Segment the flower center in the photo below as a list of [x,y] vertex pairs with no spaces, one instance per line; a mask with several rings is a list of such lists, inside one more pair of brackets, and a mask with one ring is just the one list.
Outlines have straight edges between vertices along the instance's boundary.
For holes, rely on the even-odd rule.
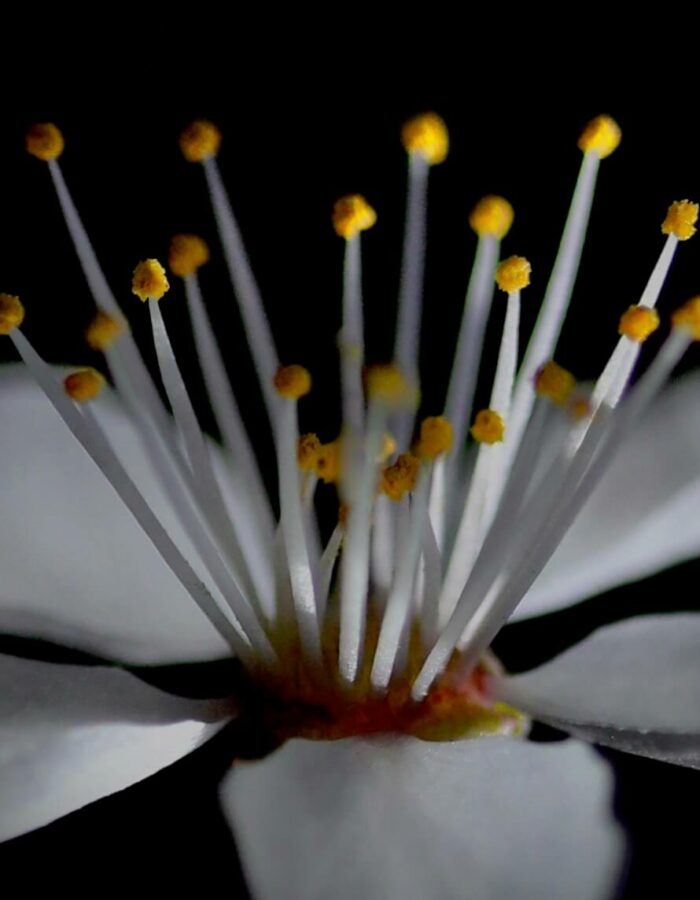
[[526,731],[528,723],[525,715],[490,696],[489,677],[501,670],[498,661],[490,654],[475,667],[463,668],[461,654],[455,651],[446,669],[420,703],[411,698],[411,687],[424,659],[419,626],[412,627],[407,657],[402,673],[392,681],[385,692],[374,691],[371,684],[371,663],[380,633],[381,619],[378,614],[369,614],[363,663],[356,683],[350,689],[338,679],[328,676],[338,652],[339,632],[337,624],[326,629],[323,644],[325,670],[311,669],[298,651],[288,650],[283,655],[281,671],[273,675],[265,673],[251,686],[249,709],[266,731],[279,740],[301,737],[314,740],[333,740],[354,736],[401,732],[424,740],[445,741],[495,734],[519,735]]

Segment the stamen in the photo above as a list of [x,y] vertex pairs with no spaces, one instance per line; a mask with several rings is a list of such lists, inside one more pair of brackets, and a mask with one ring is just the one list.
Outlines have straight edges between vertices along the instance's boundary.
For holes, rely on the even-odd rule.
[[420,460],[411,454],[407,453],[399,456],[395,463],[385,468],[380,481],[380,490],[395,503],[402,500],[404,495],[414,490],[420,466]]
[[479,443],[491,445],[503,441],[505,432],[505,423],[501,415],[496,411],[492,409],[483,409],[477,414],[474,424],[470,430],[472,437]]
[[243,243],[240,232],[228,199],[215,158],[221,139],[218,129],[209,122],[193,122],[181,135],[181,148],[186,159],[202,163],[227,264],[238,302],[256,370],[270,420],[274,427],[280,405],[272,383],[279,364],[274,342],[262,301]]
[[[500,242],[510,229],[514,215],[512,206],[502,197],[488,196],[481,199],[470,213],[470,224],[479,237],[475,259],[465,299],[464,308],[446,400],[445,413],[453,427],[454,445],[459,452],[463,448],[469,421],[471,417],[473,400],[481,358],[485,331],[494,294],[494,274],[500,250]],[[450,482],[454,481],[459,457],[455,453],[452,458]]]
[[660,322],[658,313],[653,309],[640,306],[630,306],[621,317],[618,328],[619,334],[625,336],[631,341],[638,343],[643,343],[659,326]]
[[102,391],[105,385],[105,379],[98,371],[93,368],[86,368],[76,371],[68,375],[64,380],[64,388],[68,396],[73,400],[79,403],[85,403],[97,397]]
[[178,277],[185,278],[196,273],[202,265],[210,261],[210,251],[205,241],[196,235],[188,234],[177,234],[171,240],[168,259],[169,269]]
[[441,613],[451,610],[463,588],[478,554],[502,492],[506,474],[504,448],[496,445],[504,441],[506,430],[505,419],[509,414],[518,355],[520,308],[520,290],[529,283],[531,266],[523,257],[512,257],[499,267],[495,278],[500,288],[508,292],[508,301],[502,337],[490,401],[491,407],[478,413],[470,432],[476,441],[480,444],[453,550],[448,563],[439,603]]
[[218,128],[212,123],[206,120],[195,120],[182,133],[180,137],[180,148],[186,160],[190,162],[202,162],[217,155],[221,142],[221,134]]
[[284,400],[279,418],[277,448],[280,493],[281,521],[295,611],[302,651],[312,665],[321,666],[320,628],[313,575],[305,530],[297,458],[298,442],[297,401],[311,389],[311,376],[302,366],[294,365],[278,369],[274,381],[274,388]]
[[5,293],[0,293],[0,335],[7,335],[22,324],[25,316],[25,311],[19,297]]
[[340,627],[339,672],[341,679],[348,685],[353,683],[359,671],[365,636],[372,510],[376,484],[377,460],[380,456],[388,412],[393,409],[411,409],[417,400],[416,391],[409,386],[395,365],[372,367],[367,376],[369,404],[364,452],[361,462],[349,476],[350,507],[340,575]]
[[[421,318],[421,300],[424,275],[428,177],[430,166],[441,163],[446,158],[449,147],[447,130],[441,118],[434,113],[427,113],[416,117],[405,124],[402,130],[402,141],[409,155],[409,176],[406,217],[398,307],[397,327],[393,358],[411,384],[418,386],[418,340]],[[399,416],[395,426],[397,439],[400,445],[407,445],[412,427],[412,416],[407,412]]]
[[351,435],[357,436],[363,427],[364,411],[362,384],[362,369],[364,358],[363,314],[362,309],[360,232],[370,228],[376,223],[376,212],[361,195],[349,195],[336,202],[333,211],[333,224],[337,234],[346,239],[343,288],[343,315],[340,339],[341,373],[341,392],[343,403],[343,418]]
[[120,318],[113,317],[99,310],[86,330],[85,337],[86,342],[92,349],[104,352],[115,343],[115,342],[128,328],[126,322]]
[[576,385],[576,379],[571,373],[550,359],[537,372],[534,380],[536,395],[546,397],[557,405],[562,406],[566,405]]
[[584,152],[584,157],[558,252],[539,315],[518,376],[509,424],[510,434],[507,452],[509,461],[513,458],[531,411],[535,396],[532,387],[532,380],[542,363],[552,356],[567,310],[580,260],[591,209],[600,160],[614,151],[620,140],[620,130],[611,118],[603,116],[595,119],[584,129],[578,145]]
[[700,205],[687,200],[674,201],[669,208],[665,219],[661,227],[662,233],[670,236],[674,236],[679,240],[683,241],[687,240],[697,232],[696,224],[700,210]]
[[64,150],[65,142],[62,134],[54,123],[39,123],[30,127],[26,135],[25,145],[28,152],[35,157],[46,162],[57,159]]
[[426,417],[421,424],[419,439],[415,447],[415,455],[422,460],[432,460],[442,454],[449,452],[453,444],[453,431],[451,423],[443,416]]
[[387,601],[370,677],[371,683],[375,690],[382,691],[388,687],[402,645],[407,638],[409,616],[414,582],[420,556],[419,552],[424,533],[428,510],[427,503],[431,472],[431,464],[421,466],[415,490],[407,533],[400,545],[394,582]]
[[[660,230],[668,236],[664,246],[645,288],[635,314],[628,310],[620,324],[621,337],[595,386],[591,399],[591,413],[595,412],[603,402],[614,408],[618,403],[628,383],[639,356],[639,338],[623,329],[632,321],[640,323],[646,320],[650,327],[659,322],[653,311],[673,260],[679,241],[689,239],[696,232],[695,223],[698,217],[698,204],[685,200],[672,202]],[[580,441],[583,428],[577,437]]]
[[301,436],[298,441],[297,460],[300,469],[305,472],[315,472],[317,465],[318,454],[322,445],[317,435],[313,433],[309,433]]
[[335,440],[321,445],[318,450],[316,456],[315,472],[318,478],[328,484],[334,484],[338,482],[340,478],[342,468],[341,461],[342,455],[340,438]]
[[169,290],[169,284],[164,268],[157,259],[148,259],[139,262],[134,270],[132,280],[132,293],[144,302],[150,300],[159,301]]

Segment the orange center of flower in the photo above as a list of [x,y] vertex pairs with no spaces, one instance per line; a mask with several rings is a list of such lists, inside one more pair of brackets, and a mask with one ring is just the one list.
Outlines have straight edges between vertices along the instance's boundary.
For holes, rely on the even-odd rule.
[[[408,734],[421,739],[437,741],[461,739],[498,733],[520,734],[527,725],[523,714],[492,698],[489,689],[489,676],[498,670],[496,660],[485,660],[468,672],[463,671],[459,652],[455,652],[449,665],[421,703],[415,703],[411,697],[411,685],[419,669],[423,657],[419,630],[412,628],[409,656],[402,673],[392,681],[387,692],[380,695],[373,692],[370,685],[371,663],[378,636],[377,616],[369,615],[363,667],[357,682],[350,688],[329,677],[324,671],[310,669],[290,645],[285,649],[285,671],[274,676],[265,673],[253,692],[252,708],[267,730],[280,740],[298,737],[315,740],[333,740],[347,737],[388,733]],[[329,664],[338,650],[338,626],[326,629],[323,646]]]

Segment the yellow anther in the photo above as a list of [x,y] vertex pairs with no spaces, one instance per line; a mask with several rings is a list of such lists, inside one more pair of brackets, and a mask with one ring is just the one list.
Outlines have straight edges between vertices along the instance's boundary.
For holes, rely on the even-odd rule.
[[666,217],[661,226],[662,233],[675,236],[679,240],[687,240],[695,234],[697,230],[695,226],[700,209],[699,204],[687,200],[675,201],[669,206]]
[[338,439],[321,445],[317,452],[315,470],[318,477],[326,483],[335,483],[339,480],[341,472],[341,458],[342,454],[341,441]]
[[0,293],[0,335],[8,335],[15,328],[21,325],[24,319],[25,313],[24,308],[18,297],[4,293]]
[[469,224],[479,237],[491,236],[500,240],[505,237],[512,225],[514,217],[513,208],[509,202],[500,196],[490,195],[483,198],[476,204],[469,216]]
[[618,124],[610,116],[600,115],[590,121],[583,130],[578,142],[578,147],[586,153],[595,152],[601,160],[613,153],[620,143],[622,134]]
[[183,278],[194,273],[203,265],[209,261],[210,257],[209,248],[203,239],[195,235],[180,234],[173,237],[170,244],[168,263],[170,269],[175,275]]
[[298,442],[297,458],[299,467],[304,471],[315,471],[316,467],[318,454],[321,447],[321,443],[317,435],[313,433],[309,433],[301,436]]
[[388,432],[383,435],[382,445],[377,462],[382,463],[386,462],[395,452],[397,448],[397,444],[395,438]]
[[289,399],[297,400],[309,393],[312,382],[309,371],[305,368],[299,365],[291,365],[278,368],[273,380],[274,387],[280,396]]
[[563,406],[569,398],[576,385],[576,380],[571,373],[550,359],[540,368],[535,376],[535,389],[540,397],[546,397],[558,406]]
[[134,270],[132,280],[132,293],[145,302],[149,300],[160,300],[170,288],[164,268],[157,259],[147,259],[140,262]]
[[395,463],[383,470],[380,485],[380,490],[393,501],[399,502],[405,494],[414,490],[420,465],[418,458],[409,453],[400,454]]
[[31,126],[26,135],[25,142],[26,150],[33,156],[43,161],[50,161],[58,158],[63,151],[65,143],[62,133],[54,123],[41,123]]
[[202,162],[206,159],[217,155],[221,142],[221,134],[218,128],[212,123],[206,120],[195,120],[182,133],[179,141],[181,150],[186,160],[190,162]]
[[332,223],[335,230],[338,235],[348,240],[354,237],[361,231],[367,230],[375,224],[377,218],[376,211],[367,202],[364,197],[358,194],[352,194],[340,198],[334,205],[332,215]]
[[86,329],[85,336],[87,344],[93,349],[103,351],[110,347],[127,329],[126,322],[119,318],[113,317],[101,311],[99,311]]
[[549,399],[557,405],[565,405],[576,385],[576,379],[570,372],[551,360],[543,365],[535,375],[535,389],[538,395]]
[[505,422],[499,413],[494,410],[488,409],[484,409],[476,414],[473,426],[470,429],[470,433],[475,440],[480,443],[492,444],[503,441],[505,432]]
[[581,396],[571,398],[567,405],[567,411],[574,420],[579,421],[588,418],[591,413],[591,404],[589,398],[582,396]]
[[691,338],[696,341],[700,341],[700,296],[695,296],[689,300],[681,307],[672,314],[672,323],[674,327],[686,331]]
[[421,459],[434,459],[439,455],[447,452],[451,449],[453,437],[453,431],[451,423],[443,416],[426,417],[421,423],[419,439],[415,447],[415,455]]
[[370,398],[393,408],[415,408],[418,403],[418,390],[410,385],[396,364],[376,365],[368,369],[366,375],[367,391]]
[[418,154],[423,157],[428,164],[433,165],[439,164],[446,159],[449,148],[449,136],[445,123],[441,117],[432,111],[414,117],[404,124],[401,135],[403,145],[408,152]]
[[622,314],[619,323],[619,333],[638,343],[644,342],[659,326],[660,322],[658,312],[654,309],[642,306],[632,305]]
[[86,368],[76,371],[68,375],[64,380],[65,393],[75,401],[81,403],[90,401],[99,395],[105,384],[105,379],[98,371],[92,368]]
[[498,286],[503,292],[510,293],[521,290],[530,284],[531,265],[526,258],[518,256],[512,256],[499,263],[497,268],[495,278]]

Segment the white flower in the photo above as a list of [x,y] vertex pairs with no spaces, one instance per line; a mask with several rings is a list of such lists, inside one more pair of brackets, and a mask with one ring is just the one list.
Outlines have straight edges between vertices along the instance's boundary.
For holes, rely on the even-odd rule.
[[[209,123],[194,123],[181,142],[187,159],[202,162],[274,433],[280,488],[279,527],[228,386],[200,295],[196,271],[209,254],[191,236],[174,243],[170,268],[184,279],[197,346],[215,412],[233,462],[202,437],[172,351],[158,301],[169,287],[161,266],[149,259],[135,270],[134,290],[149,306],[161,375],[178,426],[176,435],[94,256],[57,165],[63,139],[48,125],[30,132],[29,150],[47,162],[100,315],[89,336],[104,351],[117,391],[106,390],[91,369],[62,378],[40,359],[20,329],[23,310],[16,298],[0,294],[0,330],[8,333],[29,368],[7,367],[0,388],[3,536],[0,546],[0,627],[7,632],[38,635],[128,663],[160,663],[238,655],[250,679],[250,692],[226,701],[193,702],[162,693],[119,668],[67,666],[0,655],[0,837],[22,834],[154,772],[200,744],[235,715],[254,715],[284,743],[269,759],[238,765],[223,786],[223,803],[235,829],[252,889],[259,897],[601,897],[614,888],[624,842],[610,810],[611,778],[604,761],[577,739],[542,746],[522,739],[532,716],[581,738],[689,766],[700,766],[700,616],[678,614],[635,619],[606,628],[534,672],[507,678],[487,649],[505,620],[546,612],[697,554],[700,459],[695,375],[660,393],[663,383],[699,329],[699,300],[683,306],[662,349],[622,402],[643,339],[659,322],[653,310],[678,243],[692,235],[698,207],[685,201],[673,205],[663,226],[667,239],[638,307],[622,316],[620,344],[591,392],[550,362],[578,266],[598,165],[620,140],[616,124],[602,116],[584,131],[581,174],[538,324],[516,378],[520,291],[529,281],[528,262],[513,256],[498,266],[498,284],[509,296],[490,406],[475,416],[469,460],[454,450],[464,443],[499,251],[513,213],[502,198],[486,198],[471,216],[480,240],[443,418],[425,419],[407,457],[415,422],[424,222],[429,167],[444,158],[448,144],[442,121],[430,114],[412,121],[403,132],[410,161],[406,247],[394,365],[369,370],[365,406],[359,233],[374,224],[374,211],[358,196],[343,198],[333,220],[346,245],[341,367],[344,426],[342,443],[322,446],[312,437],[298,447],[297,403],[311,385],[301,367],[281,367],[214,158],[220,137]],[[336,481],[347,510],[321,546],[312,500],[318,477]]]

